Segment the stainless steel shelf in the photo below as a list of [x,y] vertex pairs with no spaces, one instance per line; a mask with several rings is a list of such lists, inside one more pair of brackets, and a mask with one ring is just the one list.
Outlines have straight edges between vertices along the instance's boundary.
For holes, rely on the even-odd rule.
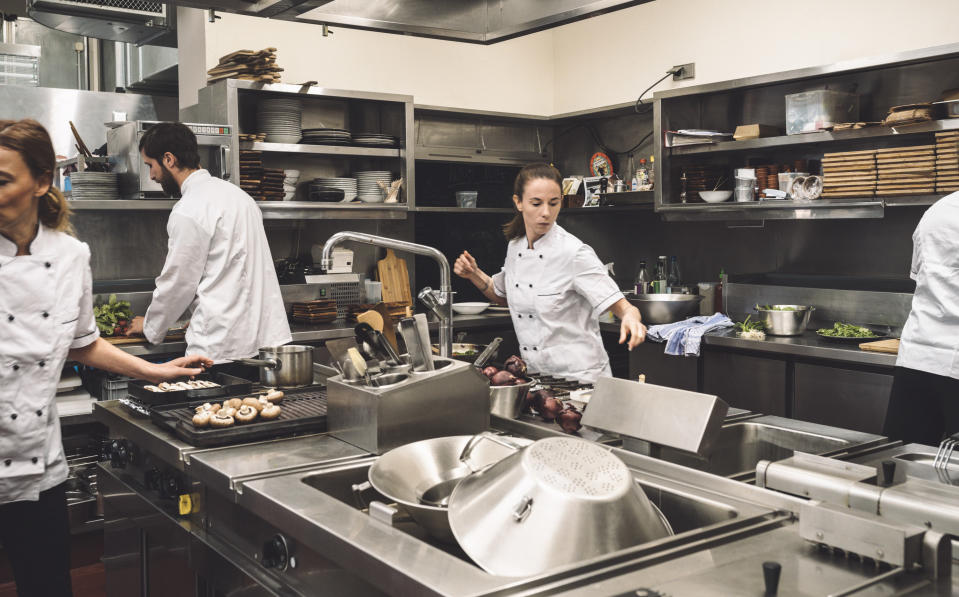
[[479,213],[486,214],[512,214],[515,210],[511,208],[471,208],[449,207],[417,207],[412,210],[418,213],[429,213],[460,214]]
[[745,151],[840,142],[934,133],[944,131],[959,130],[959,119],[948,119],[895,127],[870,127],[861,129],[835,132],[827,131],[736,141],[728,141],[710,144],[695,145],[667,148],[671,156],[677,156]]
[[[309,202],[256,202],[262,211],[265,219],[405,219],[409,208],[406,204],[325,203]],[[119,200],[81,201],[70,201],[69,204],[74,211],[170,211],[177,202],[172,200]]]
[[320,155],[339,157],[372,157],[395,158],[401,157],[401,150],[396,148],[357,147],[353,146],[292,144],[261,142],[241,142],[240,146],[241,150],[249,150],[262,151],[266,153],[274,153]]
[[821,219],[880,218],[884,216],[884,204],[882,199],[872,198],[831,200],[824,199],[804,202],[784,200],[706,204],[665,205],[658,211],[667,220],[724,220]]
[[645,211],[652,211],[654,206],[650,203],[643,203],[617,206],[617,205],[589,207],[565,208],[560,211],[560,216],[565,215],[597,214],[606,213],[623,213]]

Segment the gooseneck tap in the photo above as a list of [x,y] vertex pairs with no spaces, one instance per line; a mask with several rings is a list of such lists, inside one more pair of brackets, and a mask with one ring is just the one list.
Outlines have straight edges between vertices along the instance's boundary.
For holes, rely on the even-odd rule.
[[396,239],[349,231],[343,231],[334,234],[328,239],[323,248],[320,268],[326,272],[332,264],[332,253],[334,248],[342,242],[351,241],[429,257],[436,261],[440,270],[440,289],[431,293],[435,298],[437,304],[431,306],[431,310],[440,318],[439,337],[440,355],[446,357],[452,356],[452,333],[453,329],[452,306],[453,301],[449,263],[444,254],[435,248]]

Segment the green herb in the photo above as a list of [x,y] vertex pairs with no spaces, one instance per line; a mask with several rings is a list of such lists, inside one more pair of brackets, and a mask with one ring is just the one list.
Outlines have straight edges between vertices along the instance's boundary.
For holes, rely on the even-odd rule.
[[765,331],[765,323],[759,320],[751,321],[751,315],[747,315],[746,321],[738,322],[734,325],[740,332]]
[[755,305],[755,310],[760,311],[797,311],[798,309],[792,306],[772,305],[759,305]]
[[102,303],[94,306],[94,313],[97,325],[101,335],[106,336],[120,335],[126,332],[130,321],[133,317],[131,306],[128,301],[118,301],[116,295],[112,294],[107,303]]
[[878,336],[873,331],[865,327],[839,322],[835,322],[833,328],[823,328],[818,330],[819,335],[831,337],[858,338],[870,338]]

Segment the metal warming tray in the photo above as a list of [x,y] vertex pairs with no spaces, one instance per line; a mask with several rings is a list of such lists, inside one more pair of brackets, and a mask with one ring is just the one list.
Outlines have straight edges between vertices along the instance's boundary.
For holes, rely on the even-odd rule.
[[289,390],[280,405],[282,411],[275,420],[259,420],[241,425],[237,424],[226,428],[197,428],[192,424],[195,408],[207,400],[197,400],[186,403],[153,407],[151,415],[153,422],[162,427],[168,429],[178,438],[194,446],[204,448],[245,443],[301,434],[321,432],[325,431],[327,426],[327,404],[325,390],[314,388],[308,388],[300,390]]

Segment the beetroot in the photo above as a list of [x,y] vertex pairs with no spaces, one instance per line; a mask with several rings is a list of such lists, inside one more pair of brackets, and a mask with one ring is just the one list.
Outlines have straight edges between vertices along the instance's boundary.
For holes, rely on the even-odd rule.
[[504,368],[515,376],[520,377],[525,376],[527,369],[527,365],[520,357],[513,355],[508,358],[504,364]]
[[551,391],[547,389],[538,389],[527,394],[526,401],[526,406],[538,412],[539,412],[543,409],[543,405],[546,399],[554,397]]
[[548,422],[552,422],[563,410],[563,403],[558,399],[551,397],[544,399],[542,408],[538,410],[543,421]]
[[557,415],[556,421],[563,430],[564,432],[572,434],[579,430],[582,426],[580,422],[583,415],[576,408],[571,405],[567,405],[566,409]]
[[515,378],[513,374],[508,371],[498,371],[492,376],[491,381],[491,385],[496,386],[506,386],[513,385]]
[[485,376],[490,379],[500,370],[493,366],[488,366],[481,370]]

